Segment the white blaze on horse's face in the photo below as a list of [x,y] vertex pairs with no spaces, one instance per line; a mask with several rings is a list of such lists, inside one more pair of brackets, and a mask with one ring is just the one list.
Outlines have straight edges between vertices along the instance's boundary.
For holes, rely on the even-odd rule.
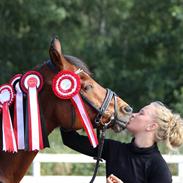
[[79,74],[84,71],[80,68],[74,72],[76,73],[74,74]]

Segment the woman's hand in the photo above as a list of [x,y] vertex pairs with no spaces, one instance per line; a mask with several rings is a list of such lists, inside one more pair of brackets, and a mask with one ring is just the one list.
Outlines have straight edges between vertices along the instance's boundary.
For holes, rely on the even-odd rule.
[[123,183],[120,179],[112,174],[107,178],[107,183]]

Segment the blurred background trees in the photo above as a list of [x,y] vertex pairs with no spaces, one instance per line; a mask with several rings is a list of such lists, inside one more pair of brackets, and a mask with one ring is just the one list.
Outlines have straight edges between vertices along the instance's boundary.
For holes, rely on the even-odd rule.
[[[135,111],[153,100],[160,100],[170,107],[183,115],[183,43],[182,39],[183,31],[183,2],[180,0],[148,0],[144,1],[136,0],[73,0],[38,0],[34,1],[24,0],[0,0],[0,82],[1,84],[9,81],[13,74],[24,72],[41,63],[49,58],[48,51],[49,45],[52,35],[57,35],[61,39],[63,52],[66,54],[77,56],[86,62],[93,73],[94,78],[104,86],[110,88],[114,91],[131,105],[133,106]],[[59,134],[52,137],[54,147]]]
[[32,1],[24,0],[1,0],[0,3],[0,68],[0,83],[7,82],[14,73],[23,72],[42,62],[48,58],[48,51],[49,45],[52,35],[58,35],[61,40],[64,53],[76,56],[84,60],[94,74],[95,79],[105,86],[113,89],[123,98],[129,102],[137,111],[140,107],[153,100],[162,100],[168,105],[174,105],[179,101],[175,92],[181,94],[181,89],[183,81],[183,74],[182,76],[183,64],[182,60],[183,54],[183,43],[182,39],[183,29],[183,3],[179,0],[166,0],[162,1],[154,0],[155,1],[147,0],[143,2],[139,0],[117,0],[113,1],[107,0],[85,0],[61,0],[43,0]]

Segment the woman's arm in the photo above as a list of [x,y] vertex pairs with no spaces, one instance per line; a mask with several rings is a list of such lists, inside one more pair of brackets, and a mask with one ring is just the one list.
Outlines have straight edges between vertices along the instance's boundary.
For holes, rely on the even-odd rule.
[[81,153],[89,156],[96,157],[97,155],[97,153],[98,147],[94,148],[92,147],[88,138],[89,137],[84,136],[79,134],[75,131],[66,132],[61,129],[61,134],[64,145],[68,146],[68,147]]
[[[92,147],[89,140],[87,136],[84,136],[79,134],[75,131],[65,132],[65,131],[61,129],[61,134],[63,141],[64,145],[65,145],[71,148],[72,149],[77,151],[83,154],[94,157],[97,157],[98,150],[98,146],[95,148]],[[118,151],[118,147],[122,145],[121,144],[120,142],[109,139],[105,139],[104,142],[103,149],[101,157],[102,159],[107,160],[111,153],[114,154],[115,154],[115,150],[116,152]]]

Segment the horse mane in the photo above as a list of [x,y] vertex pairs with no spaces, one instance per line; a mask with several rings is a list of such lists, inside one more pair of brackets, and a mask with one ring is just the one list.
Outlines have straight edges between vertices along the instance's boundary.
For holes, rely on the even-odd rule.
[[[64,58],[71,64],[79,68],[80,68],[90,76],[92,76],[92,72],[91,72],[86,64],[80,59],[74,56],[68,55],[64,55]],[[39,69],[49,61],[47,60],[48,61],[44,61],[44,63],[36,65],[33,70],[35,69],[37,70],[41,70]]]
[[64,55],[64,57],[70,64],[75,65],[75,66],[80,68],[85,72],[91,76],[92,74],[89,69],[87,65],[80,59],[76,57],[69,55]]

